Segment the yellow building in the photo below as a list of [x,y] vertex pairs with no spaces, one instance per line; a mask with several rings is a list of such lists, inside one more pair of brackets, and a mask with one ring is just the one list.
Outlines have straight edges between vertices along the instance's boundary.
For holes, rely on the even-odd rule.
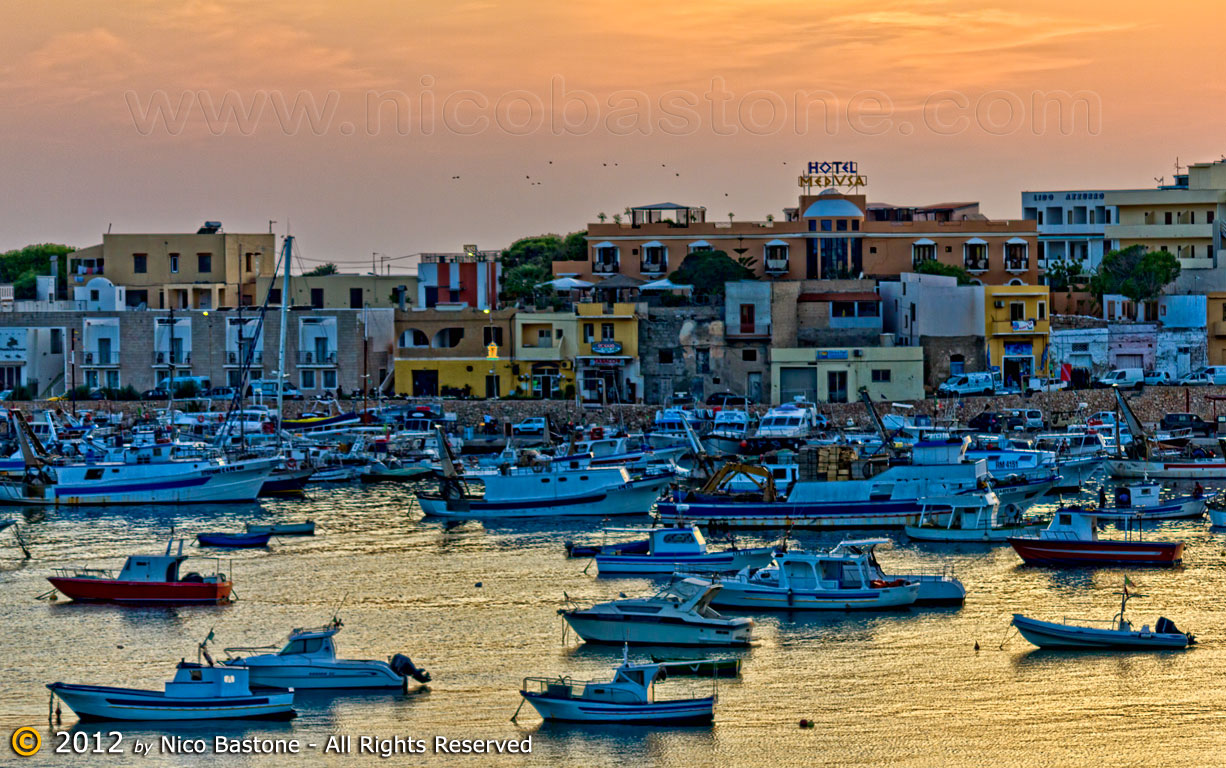
[[131,307],[145,306],[151,309],[208,309],[256,304],[256,277],[274,275],[276,268],[277,252],[275,235],[268,233],[241,234],[223,232],[219,222],[208,222],[195,234],[104,234],[102,243],[76,251],[68,256],[69,288],[81,287],[98,274],[126,289],[126,302]]
[[1209,365],[1226,365],[1226,292],[1211,292],[1206,295],[1207,309],[1207,361]]
[[843,403],[856,401],[860,388],[866,388],[873,401],[892,400],[918,400],[924,397],[923,347],[903,347],[791,348],[771,349],[771,403],[777,405],[801,397],[810,402]]
[[578,315],[569,312],[517,312],[513,319],[514,335],[513,359],[519,370],[517,376],[520,394],[535,397],[554,398],[573,397],[575,384],[575,362],[578,351],[579,331]]
[[[365,274],[340,273],[320,276],[290,275],[291,306],[308,306],[318,309],[350,309],[395,307],[399,305],[399,293],[403,289],[405,296],[405,308],[412,308],[417,295],[417,276],[413,274]],[[278,275],[257,277],[255,293],[261,303],[271,284],[273,290],[271,303],[279,305],[283,277]]]
[[605,303],[599,302],[580,302],[575,305],[578,339],[575,362],[580,395],[584,402],[633,403],[643,400],[643,381],[638,352],[638,328],[639,318],[636,304],[628,302]]
[[468,308],[457,310],[419,310],[396,313],[395,393],[416,397],[462,396],[481,398],[503,397],[512,394],[519,385],[519,368],[512,360],[513,308],[488,312]]
[[989,365],[1000,372],[1006,385],[1024,386],[1026,378],[1033,375],[1041,375],[1046,364],[1050,327],[1048,312],[1049,302],[1049,288],[1045,286],[1031,286],[984,286],[985,343]]
[[1189,165],[1186,174],[1177,174],[1174,184],[1153,189],[1107,191],[1104,204],[1117,208],[1116,222],[1105,226],[1105,236],[1118,249],[1140,244],[1151,250],[1164,250],[1175,254],[1184,270],[1212,269],[1225,263],[1221,225],[1226,209],[1226,161]]

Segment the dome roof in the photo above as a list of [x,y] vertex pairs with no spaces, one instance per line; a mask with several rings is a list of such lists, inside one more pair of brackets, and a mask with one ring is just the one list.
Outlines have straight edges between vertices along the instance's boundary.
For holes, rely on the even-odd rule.
[[832,196],[833,190],[826,190],[804,211],[803,218],[863,218],[864,214],[855,204],[845,198]]

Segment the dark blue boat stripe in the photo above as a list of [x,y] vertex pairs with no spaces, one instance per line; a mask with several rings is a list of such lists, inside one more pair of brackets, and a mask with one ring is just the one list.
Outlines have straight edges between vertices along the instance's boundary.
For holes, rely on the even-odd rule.
[[176,489],[200,486],[208,482],[211,476],[188,478],[189,479],[146,483],[102,484],[95,486],[55,486],[55,496],[81,496],[124,493],[129,492]]
[[211,699],[199,700],[164,698],[132,699],[118,699],[106,698],[106,703],[115,706],[136,706],[158,708],[183,708],[188,707],[195,708],[216,709],[220,707],[265,705],[270,703],[268,697],[232,699]]

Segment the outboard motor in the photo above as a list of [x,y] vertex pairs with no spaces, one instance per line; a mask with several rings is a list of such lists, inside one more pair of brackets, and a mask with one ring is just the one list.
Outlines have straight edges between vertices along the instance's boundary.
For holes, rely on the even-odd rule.
[[406,678],[411,677],[420,683],[426,683],[430,681],[431,677],[429,673],[423,669],[416,667],[408,656],[403,654],[395,654],[390,661],[390,667],[397,674]]
[[1164,617],[1160,617],[1156,622],[1155,631],[1161,634],[1183,634],[1176,626],[1174,622]]

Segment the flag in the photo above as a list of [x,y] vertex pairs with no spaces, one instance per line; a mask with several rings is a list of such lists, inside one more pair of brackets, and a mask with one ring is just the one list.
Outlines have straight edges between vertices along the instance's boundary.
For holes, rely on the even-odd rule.
[[1129,587],[1136,585],[1125,575],[1124,582],[1124,595],[1127,596],[1129,595]]

